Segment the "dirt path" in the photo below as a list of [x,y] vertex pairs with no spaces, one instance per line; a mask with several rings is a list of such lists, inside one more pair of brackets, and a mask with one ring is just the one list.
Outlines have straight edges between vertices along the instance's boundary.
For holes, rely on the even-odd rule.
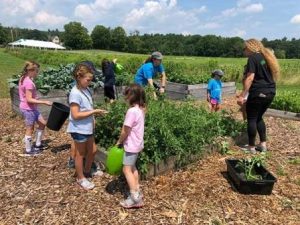
[[[123,210],[118,203],[122,196],[118,189],[110,189],[116,182],[115,178],[108,175],[94,179],[96,187],[93,191],[85,192],[79,189],[74,183],[74,171],[66,168],[70,139],[65,130],[58,132],[47,131],[46,137],[49,141],[50,148],[41,155],[36,157],[26,157],[22,155],[23,121],[18,117],[12,115],[9,99],[1,99],[0,158],[0,224],[134,224],[279,224],[300,224],[300,162],[293,164],[291,160],[300,156],[300,122],[271,118],[266,118],[270,143],[271,157],[268,161],[268,168],[278,179],[271,196],[243,195],[235,192],[227,181],[224,175],[226,168],[225,157],[240,157],[244,154],[235,148],[235,156],[226,156],[215,153],[198,162],[193,164],[182,170],[141,182],[145,198],[145,207],[138,210]],[[238,111],[233,99],[225,100],[224,106],[232,108],[233,112]]]

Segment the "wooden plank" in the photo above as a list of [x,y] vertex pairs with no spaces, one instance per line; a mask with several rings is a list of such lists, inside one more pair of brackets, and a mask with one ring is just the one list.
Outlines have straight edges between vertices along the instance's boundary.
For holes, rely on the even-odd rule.
[[269,108],[266,112],[265,114],[266,116],[270,116],[277,117],[290,120],[295,120],[299,121],[300,119],[300,113],[296,113],[285,111],[280,110],[272,109]]
[[167,82],[166,85],[166,91],[171,91],[178,92],[187,93],[187,89],[188,85],[184,84],[177,83],[171,82]]
[[186,98],[187,94],[179,92],[170,91],[166,90],[166,97],[169,99],[178,100],[182,100]]

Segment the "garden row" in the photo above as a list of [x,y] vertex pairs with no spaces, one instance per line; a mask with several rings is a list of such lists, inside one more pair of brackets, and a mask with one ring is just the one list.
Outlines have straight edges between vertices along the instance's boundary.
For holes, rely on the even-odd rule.
[[[51,90],[57,90],[55,89],[64,90],[61,96],[66,96],[66,93],[70,90],[73,79],[72,72],[76,65],[72,63],[65,66],[61,65],[56,68],[50,68],[46,70],[41,72],[41,73],[35,82],[39,91],[44,94],[48,93]],[[188,97],[196,99],[205,99],[206,95],[206,86],[207,88],[206,81],[201,84],[184,84],[169,82],[168,83],[166,90],[167,97],[171,99],[185,99]],[[296,90],[286,91],[279,90],[272,104],[271,108],[298,113],[300,112],[300,96]],[[117,86],[121,87],[127,85],[133,81],[133,75],[125,71],[116,75],[117,82]],[[236,89],[234,82],[225,82],[224,85],[223,92],[224,96],[230,96],[235,95]],[[103,78],[100,70],[97,77],[96,75],[94,82],[92,84],[93,89],[103,86]],[[20,75],[16,75],[11,79],[9,79],[10,88],[17,86]],[[98,92],[102,93],[101,91]]]

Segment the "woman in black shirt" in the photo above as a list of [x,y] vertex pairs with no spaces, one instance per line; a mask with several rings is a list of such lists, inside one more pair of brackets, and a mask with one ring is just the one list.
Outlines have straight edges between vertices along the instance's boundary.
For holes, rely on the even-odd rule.
[[[275,56],[271,50],[267,48],[265,48],[261,42],[255,39],[250,39],[245,41],[244,54],[249,58],[246,67],[246,76],[243,85],[243,90],[238,99],[238,104],[242,105],[248,92],[250,92],[246,103],[247,123],[248,121],[247,128],[249,143],[247,150],[254,154],[257,151],[267,151],[266,140],[266,127],[262,117],[265,112],[270,105],[276,93],[276,81],[279,75],[279,65]],[[259,145],[255,146],[256,131],[258,132],[260,140]]]

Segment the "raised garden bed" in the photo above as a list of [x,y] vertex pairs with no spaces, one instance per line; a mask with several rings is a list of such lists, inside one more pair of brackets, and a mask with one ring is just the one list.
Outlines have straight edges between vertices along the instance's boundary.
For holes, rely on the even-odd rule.
[[300,118],[300,113],[296,113],[285,111],[273,109],[268,109],[265,114],[267,116],[279,117],[280,118],[292,120],[298,120],[299,122]]
[[[188,97],[201,100],[206,99],[207,95],[207,84],[197,84],[193,85],[183,84],[171,82],[167,82],[166,89],[166,94],[167,98],[177,100],[182,100],[188,98]],[[227,82],[223,83],[222,95],[225,96],[234,96],[236,93],[236,87],[235,82]]]
[[239,161],[238,159],[226,159],[227,168],[227,172],[236,189],[241,193],[244,194],[251,194],[270,195],[272,192],[273,186],[276,181],[277,181],[275,177],[266,169],[262,166],[259,167],[255,165],[254,169],[257,175],[258,174],[261,178],[262,179],[248,180],[247,180],[243,174],[243,173],[240,168],[236,167]]
[[[53,89],[55,90],[51,90],[45,94],[44,94],[38,91],[37,92],[39,99],[49,100],[49,101],[62,103],[67,105],[68,103],[67,96],[67,92],[64,90],[57,90]],[[10,91],[11,103],[13,111],[20,115],[19,103],[20,103],[18,90],[18,86],[16,86],[10,89]],[[103,102],[104,100],[104,88],[100,87],[99,87],[95,89],[93,93],[93,97],[95,102]],[[48,106],[42,105],[38,105],[39,109],[43,115],[47,118],[50,111],[50,107]],[[120,86],[122,87],[116,87],[117,93],[120,97],[121,96],[124,90],[125,86]]]

